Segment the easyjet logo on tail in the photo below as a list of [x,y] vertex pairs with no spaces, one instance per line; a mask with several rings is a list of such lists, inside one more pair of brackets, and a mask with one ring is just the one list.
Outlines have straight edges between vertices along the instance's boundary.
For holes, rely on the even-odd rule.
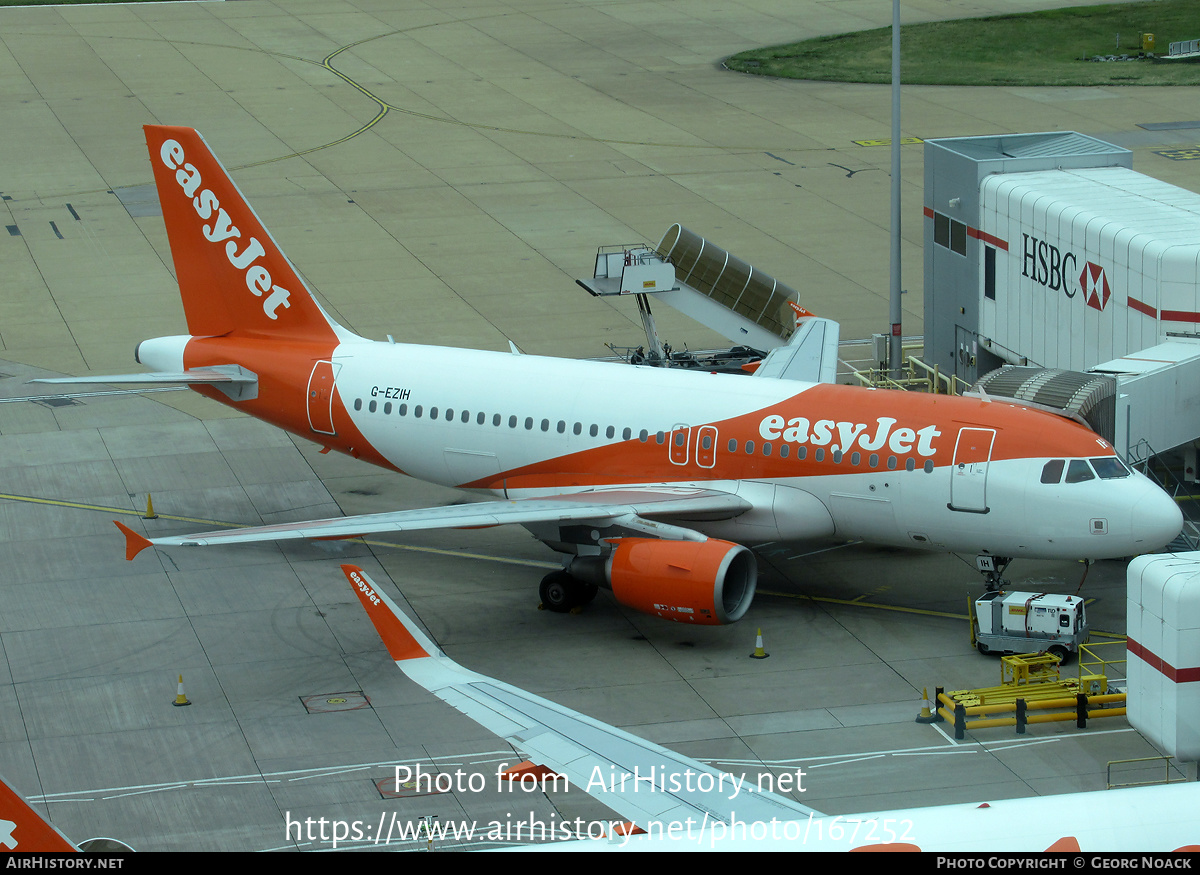
[[160,149],[160,158],[166,167],[175,171],[175,179],[186,197],[190,199],[198,217],[207,223],[202,226],[203,236],[210,242],[217,245],[224,243],[224,252],[229,262],[235,269],[244,273],[245,284],[249,292],[262,299],[263,311],[268,318],[276,321],[278,308],[290,308],[290,291],[273,284],[271,273],[257,261],[266,255],[264,247],[254,236],[238,252],[242,234],[210,188],[201,188],[203,182],[200,172],[188,162],[182,145],[174,139],[166,139]]
[[759,434],[765,440],[782,440],[789,443],[808,444],[821,447],[829,446],[831,451],[849,452],[855,445],[866,452],[876,452],[887,446],[892,453],[900,455],[912,452],[914,448],[919,455],[929,457],[936,453],[932,441],[942,433],[932,424],[916,430],[906,427],[894,428],[898,420],[890,417],[878,417],[873,427],[865,423],[839,422],[823,419],[812,422],[803,416],[787,420],[781,415],[773,414],[765,417],[760,421]]

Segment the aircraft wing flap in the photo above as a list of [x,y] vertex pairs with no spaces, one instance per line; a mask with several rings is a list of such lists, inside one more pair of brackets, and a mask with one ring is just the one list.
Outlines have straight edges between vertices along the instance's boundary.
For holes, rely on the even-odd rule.
[[575,792],[585,792],[643,829],[668,829],[673,824],[729,823],[762,820],[794,820],[817,813],[790,798],[758,789],[757,781],[729,774],[508,684],[466,670],[448,658],[357,566],[343,565],[346,574],[398,666],[414,681],[503,738],[530,760],[566,778]]
[[733,517],[751,507],[746,500],[733,494],[710,489],[672,488],[643,488],[592,491],[539,498],[493,501],[282,524],[146,539],[118,523],[127,538],[127,558],[131,558],[146,546],[198,546],[296,539],[338,539],[378,533],[454,528],[472,528],[543,522],[602,521],[625,516],[687,516],[699,514]]
[[513,715],[507,713],[502,709],[493,707],[488,698],[472,695],[469,689],[454,687],[443,687],[434,692],[438,697],[488,730],[503,738],[517,738],[530,729],[529,724],[513,719]]

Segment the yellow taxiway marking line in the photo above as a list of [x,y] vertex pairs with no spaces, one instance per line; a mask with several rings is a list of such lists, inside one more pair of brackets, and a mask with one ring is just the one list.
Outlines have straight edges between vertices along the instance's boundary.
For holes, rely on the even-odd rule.
[[914,608],[862,601],[863,596],[853,599],[841,599],[803,594],[785,593],[771,590],[759,589],[757,593],[785,598],[800,599],[805,599],[813,601],[848,606],[865,607],[883,610],[961,620],[969,619],[966,614],[962,614],[924,609]]

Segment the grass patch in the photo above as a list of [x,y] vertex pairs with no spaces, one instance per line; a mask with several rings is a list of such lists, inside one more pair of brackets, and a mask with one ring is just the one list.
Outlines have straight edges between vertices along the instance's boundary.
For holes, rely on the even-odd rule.
[[[1195,0],[1156,0],[1149,2],[1071,8],[1026,14],[909,25],[901,29],[901,77],[904,84],[1049,86],[1100,85],[1200,85],[1200,63],[1147,57],[1126,61],[1097,62],[1083,59],[1122,54],[1139,55],[1142,33],[1155,34],[1157,55],[1165,55],[1170,42],[1200,38],[1200,4]],[[890,83],[891,27],[819,38],[802,42],[748,51],[726,59],[725,67],[736,71],[787,78],[870,83]]]

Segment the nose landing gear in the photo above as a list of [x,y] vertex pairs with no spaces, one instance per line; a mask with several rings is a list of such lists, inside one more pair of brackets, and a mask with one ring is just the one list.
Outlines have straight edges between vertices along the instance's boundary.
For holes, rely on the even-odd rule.
[[976,557],[977,570],[984,574],[985,592],[997,592],[1007,583],[1001,576],[1011,561],[1011,557],[1003,557],[981,554]]

